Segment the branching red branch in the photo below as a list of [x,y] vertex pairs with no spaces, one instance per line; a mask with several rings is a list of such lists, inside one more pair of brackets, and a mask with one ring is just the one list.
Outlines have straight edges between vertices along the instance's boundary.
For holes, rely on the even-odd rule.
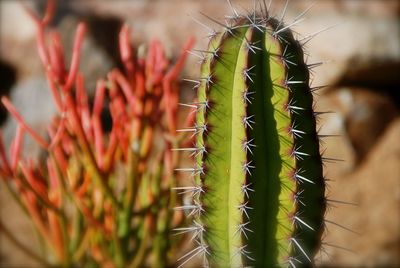
[[1,97],[1,101],[7,110],[17,121],[24,130],[29,133],[34,140],[45,149],[49,148],[49,144],[37,133],[26,123],[22,116],[18,113],[16,109],[10,101],[6,96]]
[[48,128],[48,132],[51,140],[51,144],[49,146],[49,150],[51,150],[60,143],[62,139],[64,134],[65,129],[65,125],[66,121],[65,116],[62,115],[60,119],[55,121],[59,122],[55,124],[57,128],[55,132],[51,127]]

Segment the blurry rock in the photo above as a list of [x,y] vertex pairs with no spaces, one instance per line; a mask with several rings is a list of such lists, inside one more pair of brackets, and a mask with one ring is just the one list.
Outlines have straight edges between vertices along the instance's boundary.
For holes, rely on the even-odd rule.
[[321,143],[320,151],[323,152],[324,157],[343,160],[337,163],[327,164],[324,170],[325,179],[333,180],[353,170],[355,161],[355,153],[345,127],[346,115],[341,110],[341,105],[336,96],[332,94],[323,94],[321,95],[315,95],[315,111],[320,112],[327,112],[319,116],[317,122],[317,127],[320,135],[326,135],[326,138],[322,138]]
[[26,12],[20,2],[14,1],[0,1],[0,13],[1,29],[0,34],[1,38],[1,42],[3,42],[7,39],[12,39],[16,41],[23,42],[29,41],[30,39],[34,38],[35,30],[35,25],[33,24],[31,19]]
[[388,15],[399,14],[400,10],[400,6],[398,0],[375,1],[370,1],[370,3],[366,4],[365,1],[350,0],[337,0],[332,2],[341,12],[346,13],[350,12],[358,15],[369,14],[388,16]]
[[375,144],[380,136],[385,130],[392,120],[398,116],[399,112],[393,102],[389,97],[374,91],[363,88],[345,87],[334,89],[329,94],[337,100],[338,104],[338,111],[342,114],[345,132],[350,141],[355,154],[355,164],[359,164],[366,156]]
[[[327,163],[324,170],[324,174],[328,180],[327,197],[332,200],[354,203],[356,206],[331,202],[326,217],[328,221],[326,225],[327,229],[322,244],[323,248],[317,258],[317,267],[399,267],[400,235],[400,120],[395,106],[391,98],[377,92],[369,91],[364,88],[341,87],[331,89],[328,94],[317,96],[316,110],[321,111],[334,111],[334,114],[326,114],[320,119],[321,134],[335,134],[340,136],[325,139],[322,147],[326,149],[325,156],[341,159],[345,162]],[[363,161],[358,162],[360,150],[367,150],[367,154],[362,155]]]
[[[394,1],[319,1],[309,12],[303,22],[295,26],[295,30],[300,33],[300,37],[315,33],[324,29],[327,27],[334,26],[333,28],[323,31],[310,40],[305,46],[305,50],[309,52],[308,61],[311,63],[323,61],[328,61],[328,63],[323,65],[316,70],[316,75],[314,81],[316,85],[332,84],[341,76],[344,70],[349,70],[354,64],[355,57],[362,62],[370,62],[371,59],[384,61],[400,59],[400,33],[399,22],[396,11],[391,6],[399,4]],[[298,10],[290,13],[293,19],[302,9]],[[297,1],[303,3],[303,10],[307,5],[304,1]],[[342,7],[338,8],[337,2],[343,3]],[[377,10],[372,7],[380,6]]]
[[[16,70],[18,74],[18,79],[24,79],[27,77],[34,75],[39,75],[43,73],[37,53],[35,38],[36,29],[34,24],[23,8],[20,2],[16,1],[0,1],[0,54],[2,59],[12,65]],[[26,4],[31,1],[25,1]]]
[[[400,213],[400,145],[399,141],[400,133],[400,118],[392,122],[357,170],[351,173],[344,173],[335,177],[334,182],[329,183],[329,199],[351,202],[357,204],[356,206],[332,203],[326,217],[329,221],[337,224],[327,223],[328,230],[325,235],[323,247],[325,252],[322,252],[318,259],[322,267],[359,267],[399,267],[400,263]],[[329,172],[337,167],[335,165],[328,165],[327,170]],[[360,234],[352,233],[344,228],[348,228]],[[339,145],[327,143],[328,147]],[[334,262],[333,266],[328,265]]]

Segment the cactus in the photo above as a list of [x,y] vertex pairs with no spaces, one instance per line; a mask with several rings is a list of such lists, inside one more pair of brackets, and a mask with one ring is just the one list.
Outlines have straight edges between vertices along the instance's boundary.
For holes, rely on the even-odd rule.
[[209,18],[224,28],[219,32],[212,32],[207,51],[193,51],[202,60],[200,80],[193,80],[198,91],[197,102],[190,104],[196,108],[196,122],[193,128],[184,130],[195,133],[195,147],[186,149],[194,155],[195,167],[178,169],[191,172],[194,178],[195,185],[181,188],[183,192],[193,194],[193,203],[177,208],[187,211],[193,223],[188,228],[178,228],[179,232],[189,233],[196,244],[195,248],[180,258],[182,266],[195,257],[202,257],[205,266],[226,267],[242,267],[246,266],[265,267],[288,266],[293,267],[312,266],[314,254],[319,247],[323,228],[323,219],[326,207],[325,188],[316,122],[317,113],[313,111],[313,90],[309,85],[309,66],[304,61],[302,45],[288,28],[300,21],[300,15],[291,25],[286,25],[280,20],[270,17],[265,4],[257,12],[244,16],[233,9],[233,16],[228,17],[226,25]]

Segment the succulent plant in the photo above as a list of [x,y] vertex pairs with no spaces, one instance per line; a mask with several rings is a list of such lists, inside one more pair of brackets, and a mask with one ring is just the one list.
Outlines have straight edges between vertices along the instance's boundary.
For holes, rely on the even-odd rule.
[[[0,219],[0,233],[43,267],[143,267],[147,265],[163,268],[173,261],[173,257],[180,240],[172,236],[170,229],[181,225],[183,218],[173,214],[173,208],[179,200],[175,192],[170,189],[176,185],[177,175],[174,169],[179,163],[178,153],[170,150],[185,140],[183,136],[176,133],[179,86],[177,79],[184,65],[188,50],[193,46],[194,38],[189,38],[180,56],[174,64],[168,59],[161,43],[155,39],[145,52],[141,48],[136,56],[130,41],[130,30],[124,25],[119,35],[120,55],[125,70],[113,69],[106,78],[98,80],[93,105],[91,105],[82,74],[79,69],[82,44],[86,30],[85,23],[78,24],[70,66],[66,65],[60,35],[56,32],[47,30],[55,9],[55,0],[49,2],[43,19],[28,10],[37,28],[37,41],[40,58],[43,64],[50,89],[59,112],[48,127],[48,137],[43,137],[30,127],[7,97],[1,97],[2,103],[17,122],[17,131],[10,146],[5,147],[0,133],[0,182],[9,192],[32,223],[39,235],[44,254],[39,255],[36,249],[18,240],[7,224],[6,219]],[[43,148],[43,159],[35,159],[22,153],[23,141],[27,133]],[[111,122],[103,121],[103,115],[108,115]],[[112,124],[109,130],[104,123]]]
[[180,258],[182,266],[195,257],[202,257],[204,266],[227,267],[274,267],[278,266],[307,267],[313,265],[313,255],[320,245],[326,205],[324,180],[318,135],[316,129],[316,117],[318,113],[313,110],[313,89],[309,85],[309,69],[313,67],[306,64],[301,42],[295,39],[289,27],[301,21],[301,15],[289,25],[285,25],[282,20],[271,17],[265,3],[250,14],[241,16],[233,7],[233,15],[228,17],[226,24],[210,19],[222,27],[222,31],[210,33],[210,42],[206,51],[193,51],[202,61],[200,78],[193,81],[198,92],[197,101],[190,104],[196,109],[196,122],[193,127],[182,130],[195,134],[195,147],[182,149],[189,151],[196,159],[193,167],[178,169],[194,175],[194,185],[180,188],[183,193],[191,193],[193,199],[192,203],[176,208],[187,211],[192,223],[189,227],[176,229],[180,233],[190,233],[196,247]]

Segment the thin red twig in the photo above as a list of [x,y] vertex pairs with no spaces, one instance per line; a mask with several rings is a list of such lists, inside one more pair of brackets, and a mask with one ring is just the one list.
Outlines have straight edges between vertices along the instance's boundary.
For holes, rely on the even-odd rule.
[[26,123],[22,116],[21,116],[13,105],[8,98],[9,97],[3,96],[1,99],[1,101],[5,107],[13,116],[26,132],[28,132],[34,140],[45,149],[49,148],[49,144],[38,134]]

